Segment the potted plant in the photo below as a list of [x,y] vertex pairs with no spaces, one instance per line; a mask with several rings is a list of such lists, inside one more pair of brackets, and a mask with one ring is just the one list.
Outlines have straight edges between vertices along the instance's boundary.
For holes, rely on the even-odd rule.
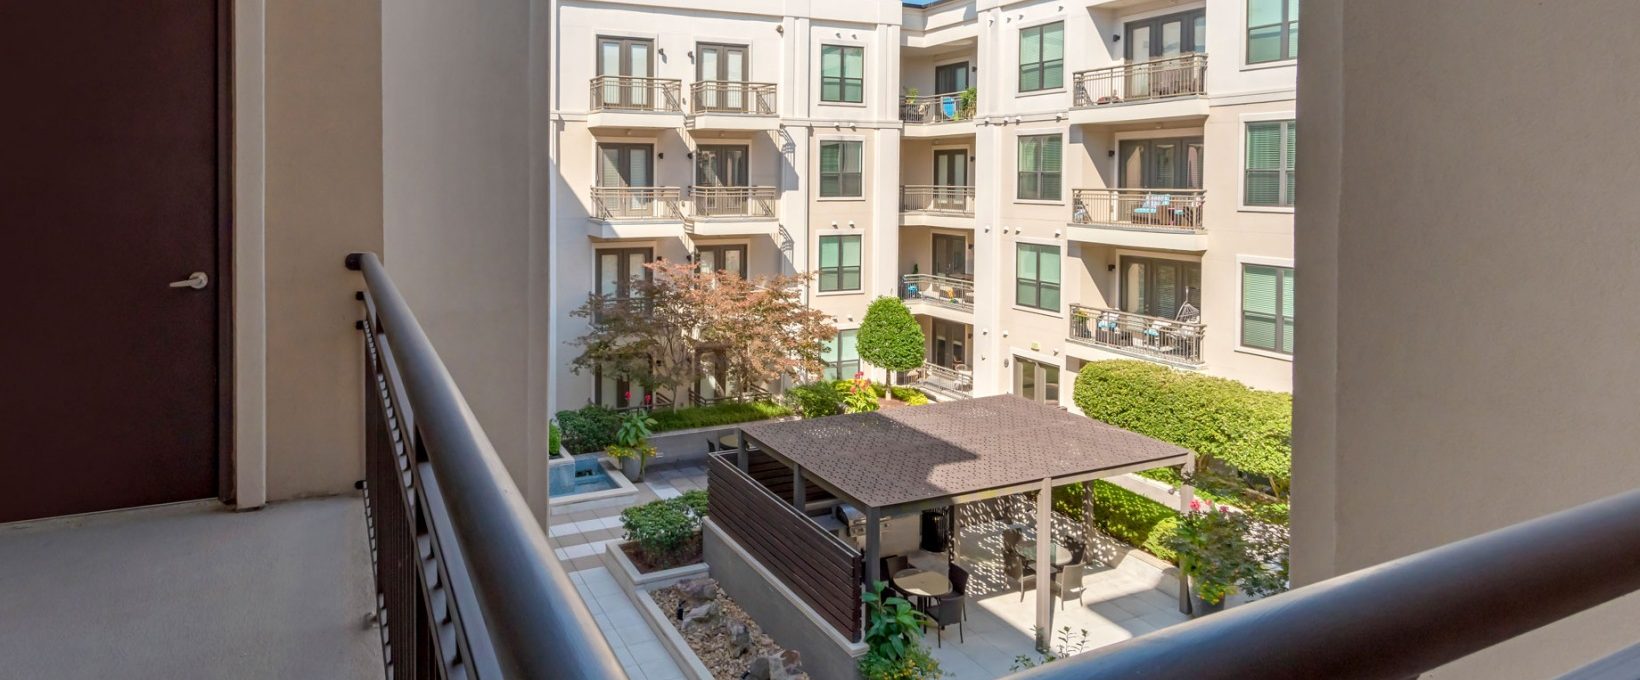
[[1193,618],[1221,611],[1228,596],[1235,592],[1244,579],[1254,577],[1263,569],[1254,557],[1247,536],[1251,527],[1250,519],[1245,513],[1232,511],[1227,507],[1199,501],[1192,501],[1191,511],[1182,517],[1174,534],[1166,540],[1168,547],[1178,554],[1181,574],[1188,579]]
[[610,457],[620,462],[623,474],[632,482],[641,482],[648,460],[655,456],[656,450],[647,440],[657,422],[646,413],[635,409],[622,418],[616,434],[616,443],[608,445],[605,450]]
[[861,676],[867,680],[931,680],[942,677],[943,673],[937,661],[933,659],[922,642],[924,626],[932,622],[928,616],[915,610],[906,599],[886,594],[884,582],[875,582],[861,595],[866,608],[864,641],[869,649],[858,664]]
[[919,94],[919,89],[915,87],[906,87],[904,90],[904,103],[909,104],[915,104]]
[[959,93],[958,98],[959,111],[962,118],[972,118],[976,110],[977,104],[977,87],[969,87]]

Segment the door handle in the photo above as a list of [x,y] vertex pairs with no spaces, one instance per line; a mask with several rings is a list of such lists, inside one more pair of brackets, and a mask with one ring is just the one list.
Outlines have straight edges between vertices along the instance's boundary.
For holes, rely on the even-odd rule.
[[205,289],[209,283],[209,278],[205,272],[192,272],[187,279],[172,282],[167,285],[171,288],[190,288],[196,290]]

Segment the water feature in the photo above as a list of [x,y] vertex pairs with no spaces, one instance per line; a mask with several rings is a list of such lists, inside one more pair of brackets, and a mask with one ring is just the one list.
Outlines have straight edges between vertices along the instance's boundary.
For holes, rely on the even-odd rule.
[[619,485],[611,476],[610,472],[601,464],[596,454],[574,457],[573,464],[559,464],[550,466],[549,479],[549,495],[554,498],[573,496],[580,494],[616,489]]

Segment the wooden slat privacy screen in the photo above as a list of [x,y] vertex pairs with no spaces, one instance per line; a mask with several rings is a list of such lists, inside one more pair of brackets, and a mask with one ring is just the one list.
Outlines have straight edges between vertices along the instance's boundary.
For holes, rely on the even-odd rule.
[[857,642],[861,636],[861,602],[862,560],[859,552],[825,531],[736,467],[732,460],[712,455],[709,468],[709,517],[839,632]]

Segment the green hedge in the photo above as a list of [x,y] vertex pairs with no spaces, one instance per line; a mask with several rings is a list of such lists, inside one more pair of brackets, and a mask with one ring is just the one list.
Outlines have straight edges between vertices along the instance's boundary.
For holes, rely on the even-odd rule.
[[1291,394],[1255,390],[1233,380],[1189,373],[1146,362],[1119,360],[1086,363],[1075,382],[1074,401],[1087,416],[1190,449],[1198,455],[1198,468],[1214,461],[1269,479],[1279,496],[1284,496],[1291,476]]
[[558,411],[556,418],[561,432],[563,446],[573,454],[601,451],[611,444],[616,443],[616,433],[620,424],[620,415],[613,410],[597,405],[589,404],[577,410]]
[[651,414],[657,424],[651,428],[654,433],[677,430],[726,425],[762,420],[791,415],[792,409],[772,402],[734,402],[672,410],[656,410]]

